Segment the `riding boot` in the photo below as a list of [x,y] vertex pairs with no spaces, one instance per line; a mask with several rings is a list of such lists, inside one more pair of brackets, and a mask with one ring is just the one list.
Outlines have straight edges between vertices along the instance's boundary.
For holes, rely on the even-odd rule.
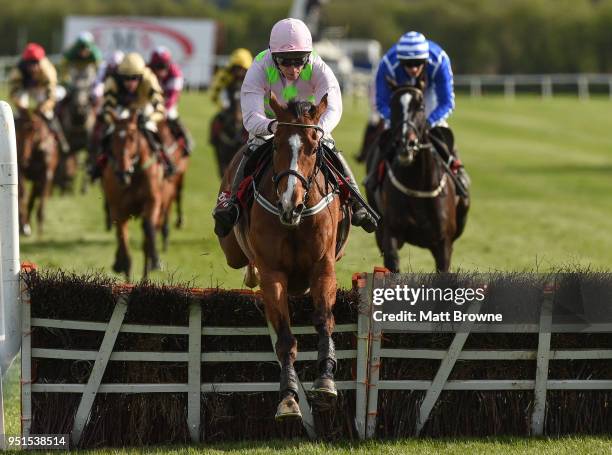
[[[376,230],[377,224],[376,220],[369,213],[359,200],[353,198],[352,207],[351,205],[352,212],[351,225],[362,227],[366,232],[370,233]],[[355,178],[353,174],[341,152],[334,150],[342,166],[342,172],[351,187],[357,194],[361,194]]]
[[60,146],[61,151],[64,155],[70,153],[70,146],[64,134],[63,129],[57,117],[53,116],[52,118],[48,120],[48,125],[50,129],[56,138]]
[[214,233],[221,238],[228,235],[238,221],[240,216],[240,204],[237,197],[238,189],[244,178],[244,172],[249,159],[251,150],[248,147],[243,154],[236,170],[232,183],[230,194],[222,193],[219,196],[217,205],[213,211],[213,217],[215,221]]
[[184,143],[183,152],[185,156],[190,156],[193,150],[194,144],[193,139],[190,133],[189,133],[179,117],[178,117],[169,121],[169,125],[172,132],[176,139],[183,139]]
[[451,169],[455,174],[463,186],[466,192],[469,192],[469,188],[471,184],[471,180],[463,164],[458,155],[458,152],[456,148],[453,148],[452,152],[452,156],[450,166]]

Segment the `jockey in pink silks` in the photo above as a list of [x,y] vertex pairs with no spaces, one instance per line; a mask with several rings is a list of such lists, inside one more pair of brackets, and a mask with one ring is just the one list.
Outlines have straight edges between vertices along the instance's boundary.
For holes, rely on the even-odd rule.
[[[335,153],[343,167],[342,172],[353,189],[359,192],[355,179],[343,156],[336,148],[331,133],[340,121],[342,113],[342,99],[339,84],[331,69],[313,50],[311,32],[301,20],[288,18],[277,22],[271,30],[269,49],[263,51],[257,55],[253,64],[248,70],[241,89],[241,105],[244,125],[249,134],[249,145],[244,152],[235,174],[230,197],[221,197],[213,213],[215,221],[215,232],[220,238],[228,235],[240,217],[240,205],[236,195],[244,176],[244,172],[250,158],[272,150],[272,138],[276,130],[277,123],[274,113],[269,105],[271,92],[280,102],[307,101],[316,104],[327,94],[327,109],[320,119],[318,125],[324,132],[321,142],[322,146]],[[353,200],[351,221],[353,225],[360,226],[368,232],[374,232],[377,223],[368,212],[357,200]]]

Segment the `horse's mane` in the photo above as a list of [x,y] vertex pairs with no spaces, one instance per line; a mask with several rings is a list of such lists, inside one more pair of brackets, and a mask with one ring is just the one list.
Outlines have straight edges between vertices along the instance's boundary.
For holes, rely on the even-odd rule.
[[288,103],[287,108],[292,115],[297,119],[302,118],[300,117],[312,118],[312,110],[314,106],[311,102],[305,101],[299,101],[293,100]]

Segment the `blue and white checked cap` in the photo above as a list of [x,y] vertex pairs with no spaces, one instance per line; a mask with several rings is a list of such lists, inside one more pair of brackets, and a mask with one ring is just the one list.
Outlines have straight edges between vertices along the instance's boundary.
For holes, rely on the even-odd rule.
[[414,60],[427,59],[429,56],[429,45],[424,35],[418,32],[413,31],[403,34],[397,44],[397,58],[400,60]]

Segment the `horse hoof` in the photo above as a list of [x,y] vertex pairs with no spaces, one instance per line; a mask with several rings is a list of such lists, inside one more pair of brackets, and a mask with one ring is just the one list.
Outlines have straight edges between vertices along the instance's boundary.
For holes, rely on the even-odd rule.
[[182,218],[178,218],[176,221],[175,226],[177,229],[181,229],[183,225],[183,221]]
[[32,233],[31,226],[28,224],[24,224],[21,229],[21,233],[25,236],[28,237],[32,235]]
[[285,398],[279,403],[275,417],[275,421],[280,421],[288,419],[301,419],[302,417],[298,404],[292,395]]
[[337,389],[335,383],[333,379],[325,378],[318,378],[313,382],[312,392],[328,397],[332,397],[334,398],[338,396]]
[[257,269],[254,265],[248,265],[247,268],[244,279],[244,284],[249,288],[254,288],[258,286],[260,282],[260,277],[259,273]]
[[151,266],[150,270],[153,271],[157,271],[162,270],[162,268],[161,261],[158,259],[156,259],[151,261]]

